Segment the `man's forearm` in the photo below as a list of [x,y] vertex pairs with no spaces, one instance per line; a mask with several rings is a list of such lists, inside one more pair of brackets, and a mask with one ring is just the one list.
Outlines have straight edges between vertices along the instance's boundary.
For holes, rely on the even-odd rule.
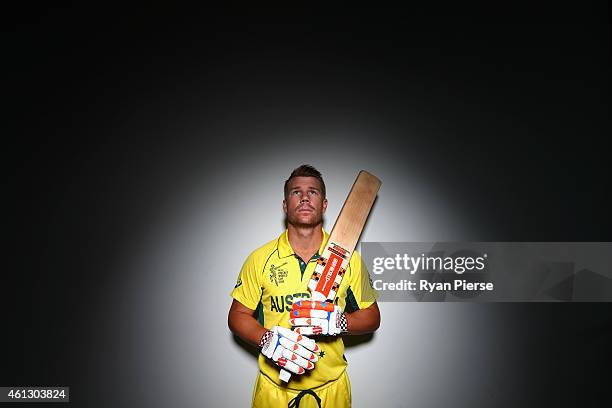
[[378,307],[376,303],[365,309],[358,310],[354,312],[346,314],[348,334],[352,334],[356,335],[370,333],[378,329],[380,322],[380,315]]
[[263,335],[267,330],[262,326],[253,315],[253,311],[247,308],[236,301],[234,301],[230,309],[228,316],[228,325],[231,331],[245,341],[257,347]]

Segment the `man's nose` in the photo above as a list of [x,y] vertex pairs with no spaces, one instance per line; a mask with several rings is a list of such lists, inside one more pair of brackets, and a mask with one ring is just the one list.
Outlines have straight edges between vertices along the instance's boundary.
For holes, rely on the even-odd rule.
[[307,196],[303,196],[300,200],[300,204],[301,203],[309,202],[309,198]]

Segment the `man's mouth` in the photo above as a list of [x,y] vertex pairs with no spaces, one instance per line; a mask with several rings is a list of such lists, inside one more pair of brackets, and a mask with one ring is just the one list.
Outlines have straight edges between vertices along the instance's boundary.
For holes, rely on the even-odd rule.
[[309,207],[304,206],[306,207],[301,207],[297,209],[297,212],[313,212],[314,210],[313,208]]

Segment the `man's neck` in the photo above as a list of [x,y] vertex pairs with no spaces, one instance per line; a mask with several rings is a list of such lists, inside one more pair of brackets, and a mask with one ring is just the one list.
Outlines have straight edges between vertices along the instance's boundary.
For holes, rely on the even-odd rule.
[[288,239],[291,246],[295,253],[306,262],[318,251],[324,238],[322,230],[322,224],[318,224],[315,226],[311,226],[305,227],[288,224]]

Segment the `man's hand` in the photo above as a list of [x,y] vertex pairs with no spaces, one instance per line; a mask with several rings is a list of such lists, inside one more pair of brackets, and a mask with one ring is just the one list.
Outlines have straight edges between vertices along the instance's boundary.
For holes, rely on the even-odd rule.
[[330,302],[322,301],[302,300],[293,303],[293,309],[290,313],[289,323],[295,327],[295,332],[306,335],[336,335],[347,332],[347,322],[346,317],[339,306],[337,306]]
[[320,349],[315,341],[284,327],[274,326],[271,330],[267,331],[261,338],[260,345],[262,354],[273,361],[279,366],[295,374],[304,374],[306,369],[310,370],[314,368],[314,364],[318,359],[317,354]]

